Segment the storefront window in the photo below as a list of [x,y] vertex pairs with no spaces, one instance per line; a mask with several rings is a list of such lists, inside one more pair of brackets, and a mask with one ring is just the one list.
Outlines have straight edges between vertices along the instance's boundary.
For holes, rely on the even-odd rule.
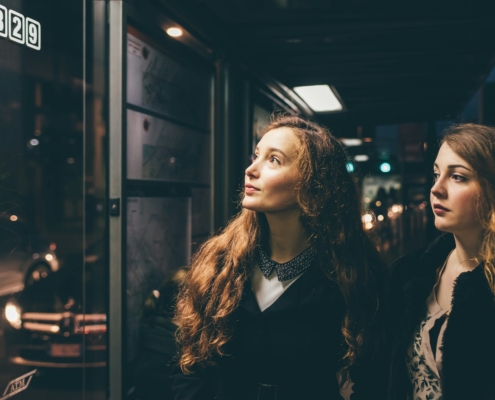
[[106,399],[107,260],[104,246],[105,224],[104,206],[105,188],[104,146],[105,132],[102,106],[104,93],[94,64],[96,48],[93,44],[93,36],[97,30],[94,6],[83,1],[0,0],[0,307],[2,311],[0,333],[0,391],[20,399],[67,399],[71,398]]

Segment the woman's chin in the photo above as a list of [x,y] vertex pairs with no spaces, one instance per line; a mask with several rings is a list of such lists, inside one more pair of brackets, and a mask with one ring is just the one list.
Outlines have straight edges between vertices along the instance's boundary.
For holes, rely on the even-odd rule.
[[443,232],[452,233],[451,226],[448,224],[444,223],[440,221],[435,221],[435,226],[438,230]]
[[254,211],[258,211],[258,210],[255,204],[247,198],[245,198],[241,203],[243,208]]

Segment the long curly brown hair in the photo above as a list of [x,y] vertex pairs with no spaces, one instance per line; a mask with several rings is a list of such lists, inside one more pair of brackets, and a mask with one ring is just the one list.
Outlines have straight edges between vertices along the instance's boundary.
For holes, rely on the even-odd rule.
[[476,209],[478,218],[483,229],[483,238],[480,247],[480,258],[484,261],[483,266],[485,275],[492,291],[495,295],[495,128],[478,124],[468,123],[465,123],[452,126],[445,131],[441,144],[445,143],[456,153],[470,164],[473,168],[477,181],[479,189],[476,199]]
[[[360,356],[369,357],[377,353],[382,337],[380,325],[383,265],[376,250],[363,230],[361,218],[361,204],[356,186],[346,167],[348,157],[340,142],[326,129],[306,119],[291,115],[275,115],[264,132],[283,127],[290,128],[300,140],[298,162],[302,177],[298,189],[298,203],[301,210],[301,221],[306,231],[311,233],[310,242],[316,247],[319,259],[317,263],[329,278],[337,282],[347,305],[347,312],[342,323],[342,334],[348,345],[339,376],[342,385],[348,376],[349,367],[360,360]],[[179,363],[184,373],[190,373],[195,366],[215,363],[214,358],[223,354],[224,345],[230,340],[232,333],[230,318],[240,303],[244,285],[249,275],[254,249],[267,238],[268,226],[265,214],[245,209],[233,218],[222,232],[208,240],[193,257],[192,266],[178,297],[177,317],[180,328],[178,339],[182,348]]]

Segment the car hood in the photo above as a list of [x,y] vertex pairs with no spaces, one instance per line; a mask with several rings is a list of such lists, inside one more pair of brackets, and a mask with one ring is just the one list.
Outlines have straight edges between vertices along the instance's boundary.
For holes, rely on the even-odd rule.
[[68,266],[56,272],[52,273],[47,277],[28,286],[18,295],[18,302],[24,312],[47,312],[102,313],[106,313],[107,295],[105,274],[106,270],[101,263],[91,264],[87,262],[79,266]]

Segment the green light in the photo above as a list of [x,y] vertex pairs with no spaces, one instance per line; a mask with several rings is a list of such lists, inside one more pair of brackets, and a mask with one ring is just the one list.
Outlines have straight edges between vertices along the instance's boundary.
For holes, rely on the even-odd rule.
[[350,173],[354,172],[354,164],[351,162],[347,162],[346,167],[348,172]]
[[387,173],[391,171],[391,166],[388,162],[385,162],[381,163],[379,168],[383,173]]

